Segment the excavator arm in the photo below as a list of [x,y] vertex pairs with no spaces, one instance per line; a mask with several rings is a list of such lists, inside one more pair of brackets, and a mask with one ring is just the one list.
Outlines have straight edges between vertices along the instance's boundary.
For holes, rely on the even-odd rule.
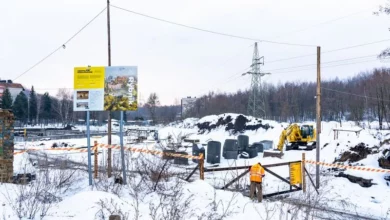
[[277,146],[277,150],[281,151],[282,153],[283,151],[283,147],[287,136],[286,133],[287,133],[286,130],[283,130],[279,138],[279,141]]
[[283,147],[285,143],[285,142],[291,134],[292,133],[298,134],[299,136],[299,131],[300,129],[298,125],[296,124],[291,124],[284,130],[282,132],[279,138],[279,141],[277,146],[277,150],[283,152]]

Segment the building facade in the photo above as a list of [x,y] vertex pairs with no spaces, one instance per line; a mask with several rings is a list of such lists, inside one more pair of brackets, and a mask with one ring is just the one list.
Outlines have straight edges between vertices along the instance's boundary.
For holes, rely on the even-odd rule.
[[7,88],[8,88],[11,94],[13,102],[14,101],[15,101],[17,95],[22,91],[24,91],[24,87],[20,84],[18,83],[14,83],[10,80],[0,80],[0,101],[2,98],[3,94]]

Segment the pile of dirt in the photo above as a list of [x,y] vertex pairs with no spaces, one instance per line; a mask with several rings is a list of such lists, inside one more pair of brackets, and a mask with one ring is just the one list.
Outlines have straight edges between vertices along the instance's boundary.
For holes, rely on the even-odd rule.
[[335,176],[338,177],[342,177],[347,178],[350,182],[359,184],[362,187],[370,187],[375,183],[372,183],[372,179],[365,179],[361,177],[357,177],[352,175],[346,174],[345,174],[342,172]]
[[349,149],[349,151],[345,151],[340,157],[340,158],[335,160],[335,162],[345,162],[347,161],[352,162],[356,162],[366,158],[367,156],[368,155],[373,153],[372,149],[367,147],[365,143],[359,143],[359,144]]
[[[270,129],[274,128],[268,124],[263,124],[261,119],[256,118],[252,120],[248,119],[249,118],[243,115],[238,115],[237,117],[233,118],[233,117],[229,115],[225,117],[221,116],[219,117],[217,122],[216,123],[212,122],[208,122],[198,123],[197,125],[200,134],[203,134],[217,128],[222,126],[225,127],[225,131],[228,131],[232,133],[232,134],[243,133],[248,130],[253,130],[251,131],[258,130],[260,127],[266,130]],[[248,123],[251,122],[250,124]]]
[[382,153],[383,155],[378,159],[378,163],[380,167],[386,169],[390,169],[390,151],[389,149],[385,149]]

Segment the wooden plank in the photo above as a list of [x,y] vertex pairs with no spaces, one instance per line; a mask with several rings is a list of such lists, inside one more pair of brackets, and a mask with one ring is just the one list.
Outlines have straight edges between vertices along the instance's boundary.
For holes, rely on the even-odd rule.
[[263,198],[268,198],[273,196],[280,195],[288,193],[297,192],[295,191],[299,191],[302,189],[300,188],[296,189],[295,189],[283,191],[273,193],[265,194],[264,193]]
[[199,168],[199,164],[198,164],[189,175],[185,180],[188,181],[189,181],[189,180],[192,176],[197,170]]
[[295,188],[299,189],[301,188],[295,185],[291,185],[289,181],[286,179],[282,177],[270,170],[266,167],[262,167],[264,168],[264,170],[273,175],[279,179]]
[[[236,167],[225,167],[209,168],[205,168],[204,172],[211,172],[224,171],[233,170],[244,169],[248,169],[252,166],[238,166]],[[300,161],[290,161],[292,162],[287,162],[272,164],[262,165],[263,167],[267,167],[267,168],[280,166],[289,165],[291,163],[298,162],[302,162]]]
[[317,193],[318,194],[319,194],[318,190],[314,183],[314,182],[311,177],[306,168],[304,168],[306,173],[309,178],[309,179],[311,182]]
[[249,169],[245,171],[235,178],[228,183],[223,187],[220,189],[226,189],[232,184],[237,181],[248,173],[249,173],[250,170]]

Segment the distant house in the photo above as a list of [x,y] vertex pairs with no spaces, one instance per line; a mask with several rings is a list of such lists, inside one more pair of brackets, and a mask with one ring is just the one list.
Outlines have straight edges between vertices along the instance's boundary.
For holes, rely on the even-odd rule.
[[3,94],[7,88],[8,88],[11,94],[13,101],[15,101],[16,97],[20,92],[25,90],[23,86],[21,84],[17,83],[13,83],[12,80],[0,80],[0,101],[3,95]]

